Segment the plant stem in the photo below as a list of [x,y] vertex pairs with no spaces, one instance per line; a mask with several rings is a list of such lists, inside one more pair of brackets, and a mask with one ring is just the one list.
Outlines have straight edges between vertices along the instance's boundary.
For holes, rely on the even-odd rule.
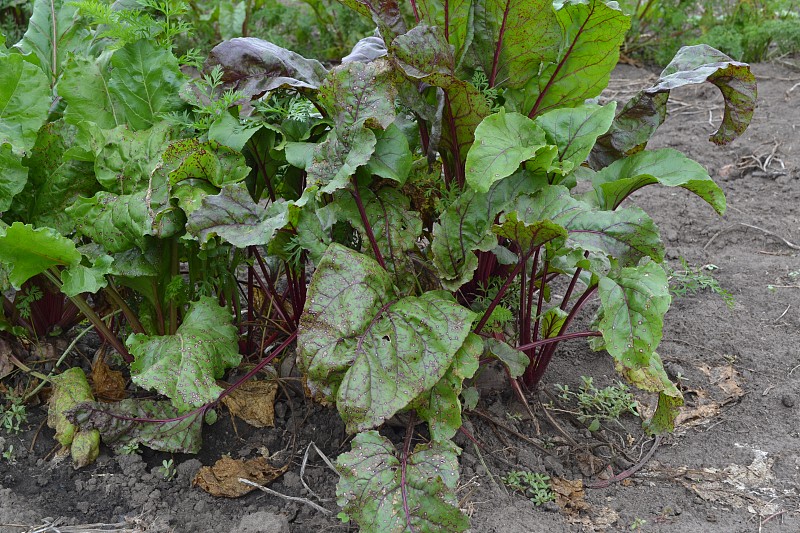
[[[544,290],[540,289],[538,297],[537,306],[537,310],[535,322],[533,329],[532,341],[538,341],[538,335],[541,315],[543,306]],[[544,285],[547,275],[549,265],[549,261],[544,261],[543,265],[542,280],[542,284]]]
[[289,326],[297,326],[296,322],[290,319],[285,310],[285,302],[276,291],[270,275],[260,254],[255,247],[250,247],[249,249],[257,261],[262,272],[265,281],[268,287],[264,287],[264,281],[257,275],[254,275],[262,290],[274,303],[280,315]]
[[487,322],[492,313],[517,275],[521,272],[530,254],[520,259],[515,269],[511,272],[493,300],[489,305],[474,331],[477,334],[479,334]]
[[408,531],[414,532],[415,530],[411,523],[411,512],[409,507],[407,489],[407,482],[406,477],[409,457],[411,452],[411,442],[415,420],[416,411],[411,410],[406,430],[406,433],[404,441],[403,452],[401,459],[401,487],[403,506],[406,518]]
[[357,178],[353,177],[352,182],[353,187],[350,191],[356,203],[366,233],[376,259],[383,269],[386,270],[386,265],[377,244],[372,227],[368,220],[364,206],[358,189]]
[[[69,298],[84,315],[95,327],[100,335],[122,356],[126,363],[131,363],[135,360],[122,343],[109,329],[101,319],[80,295],[76,295]],[[62,284],[57,274],[57,271],[53,272],[49,270],[45,270],[42,274],[57,287],[61,290]]]
[[577,338],[602,336],[602,333],[595,331],[587,331],[583,332],[577,332],[553,337],[540,340],[516,347],[516,349],[523,352],[534,348]]
[[147,333],[136,315],[121,296],[114,285],[112,280],[109,280],[106,288],[106,292],[109,297],[118,307],[124,315],[132,329],[136,333]]
[[[173,238],[170,244],[170,283],[177,276],[179,275],[179,268],[178,245],[177,239]],[[171,297],[169,304],[169,334],[173,335],[176,333],[178,325],[178,310],[174,300]]]

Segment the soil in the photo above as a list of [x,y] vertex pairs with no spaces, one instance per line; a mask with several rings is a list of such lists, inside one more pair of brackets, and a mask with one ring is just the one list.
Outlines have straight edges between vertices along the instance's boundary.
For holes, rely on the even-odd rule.
[[[674,147],[703,164],[726,192],[729,211],[722,217],[685,190],[648,187],[629,200],[645,209],[661,227],[671,267],[681,269],[680,258],[714,276],[736,301],[732,308],[709,290],[675,299],[668,314],[660,353],[670,374],[681,382],[687,402],[675,433],[656,441],[646,436],[631,415],[592,434],[573,419],[559,400],[548,408],[552,424],[537,405],[533,421],[490,369],[479,378],[486,389],[476,414],[467,414],[465,427],[482,445],[478,448],[460,434],[463,508],[470,514],[474,533],[614,531],[673,532],[800,532],[800,257],[800,198],[798,129],[800,118],[800,72],[774,63],[752,66],[759,80],[759,104],[752,124],[742,138],[721,149],[706,140],[722,116],[722,99],[713,86],[674,91],[671,115],[650,147]],[[41,408],[32,408],[23,434],[5,437],[4,447],[14,444],[16,465],[0,460],[0,531],[117,531],[236,532],[303,532],[356,530],[336,519],[335,476],[315,452],[311,451],[301,480],[302,455],[312,440],[331,459],[350,448],[336,411],[307,403],[300,394],[278,395],[276,428],[257,430],[221,411],[219,422],[205,429],[203,451],[196,457],[149,452],[115,456],[104,448],[95,465],[76,471],[67,461],[52,457],[56,445]],[[197,470],[227,454],[240,459],[279,452],[273,459],[280,465],[297,449],[285,474],[269,486],[281,494],[313,499],[332,511],[331,515],[257,491],[237,499],[213,498],[190,484]],[[556,382],[577,389],[581,376],[591,376],[598,387],[614,383],[615,375],[609,357],[589,350],[581,341],[562,346],[545,377],[545,388],[553,392]],[[560,504],[538,505],[501,487],[498,478],[512,469],[544,472],[559,480]],[[625,99],[654,76],[648,71],[621,65],[604,97]],[[177,474],[166,480],[159,467],[172,458]],[[624,480],[608,477],[638,465],[642,467]],[[400,441],[402,429],[388,428],[387,435]],[[645,412],[653,398],[640,397]]]

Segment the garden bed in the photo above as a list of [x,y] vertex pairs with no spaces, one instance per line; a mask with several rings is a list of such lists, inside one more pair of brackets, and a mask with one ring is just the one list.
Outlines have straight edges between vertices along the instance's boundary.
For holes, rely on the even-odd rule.
[[[661,228],[671,268],[681,270],[681,257],[694,268],[713,265],[710,274],[736,299],[732,309],[710,291],[675,299],[666,319],[664,337],[659,351],[673,380],[679,377],[686,401],[676,432],[656,442],[645,436],[632,416],[594,436],[553,405],[547,410],[557,429],[532,401],[537,424],[530,420],[525,409],[507,392],[484,392],[477,414],[466,413],[466,427],[482,447],[478,448],[461,433],[455,441],[462,448],[460,502],[476,532],[583,531],[800,531],[800,430],[798,424],[800,369],[800,183],[797,127],[800,123],[800,72],[770,63],[752,67],[759,81],[759,103],[750,128],[734,143],[721,149],[706,141],[721,117],[722,100],[714,86],[675,91],[670,101],[672,114],[649,147],[674,147],[704,165],[728,195],[728,213],[720,218],[702,200],[681,189],[653,188],[628,200],[646,210]],[[103,524],[108,531],[343,531],[357,529],[336,519],[335,475],[313,450],[303,459],[311,441],[332,458],[349,450],[348,438],[337,412],[313,404],[291,388],[277,396],[275,429],[255,429],[221,410],[218,422],[204,429],[203,449],[197,457],[154,453],[115,455],[104,448],[97,463],[76,472],[68,462],[53,458],[53,431],[42,424],[46,415],[41,408],[31,408],[25,433],[5,437],[5,446],[15,445],[16,465],[0,462],[0,532],[42,531],[47,519],[65,531],[88,531],[86,524]],[[256,491],[237,499],[214,498],[190,483],[201,465],[211,465],[226,454],[236,459],[268,456],[278,466],[288,463],[286,473],[269,486],[278,493],[314,500],[332,512],[328,516],[301,502],[290,502]],[[609,355],[590,351],[580,339],[560,348],[543,383],[550,392],[557,382],[577,389],[579,375],[591,376],[599,387],[616,380]],[[499,478],[512,469],[543,472],[562,480],[584,480],[584,485],[560,482],[561,501],[540,506],[501,487]],[[604,95],[624,101],[654,78],[649,71],[621,66]],[[605,463],[612,450],[627,454],[613,462],[611,480]],[[163,461],[172,459],[177,471],[172,479],[164,478]],[[404,430],[388,427],[383,434],[400,443]],[[622,470],[642,466],[632,477],[618,476]],[[490,390],[494,375],[479,377]]]

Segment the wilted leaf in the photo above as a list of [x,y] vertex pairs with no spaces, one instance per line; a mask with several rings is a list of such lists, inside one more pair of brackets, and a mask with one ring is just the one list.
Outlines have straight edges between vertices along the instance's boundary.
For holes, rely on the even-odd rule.
[[233,415],[240,418],[249,424],[257,428],[274,427],[274,405],[278,387],[274,381],[259,381],[251,380],[244,383],[222,399],[222,403],[228,408]]
[[193,479],[192,484],[199,487],[206,492],[216,497],[236,498],[254,491],[255,487],[239,482],[240,477],[262,485],[268,484],[285,473],[288,464],[281,468],[274,467],[266,459],[261,457],[247,460],[235,460],[228,456],[223,456],[212,467],[206,466],[202,467]]
[[109,401],[116,401],[124,399],[127,395],[126,390],[126,380],[120,371],[112,370],[108,365],[103,358],[98,358],[96,362],[93,364],[90,376],[92,383],[92,388],[96,397],[102,400]]
[[460,532],[469,528],[469,520],[460,512],[454,492],[458,479],[457,447],[450,441],[417,445],[405,462],[401,463],[391,442],[374,431],[360,433],[353,439],[351,451],[339,456],[336,464],[341,478],[337,486],[337,502],[349,516],[357,522],[364,533],[398,533],[411,530],[423,532]]
[[67,414],[68,420],[84,429],[96,429],[100,431],[103,442],[119,453],[131,446],[142,444],[155,450],[173,453],[198,453],[202,443],[201,432],[204,414],[201,409],[182,415],[167,401],[160,401],[127,399],[114,403],[84,402],[73,407]]
[[[13,354],[12,347],[6,340],[0,339],[0,380],[10,374],[15,368],[9,356]],[[5,320],[0,316],[0,323]]]
[[629,101],[617,115],[608,133],[600,137],[596,146],[592,151],[590,159],[591,166],[596,169],[602,168],[621,158],[643,150],[652,136],[667,117],[667,103],[671,89],[689,85],[710,82],[719,88],[725,101],[725,109],[721,126],[709,139],[716,144],[727,144],[742,134],[749,124],[754,112],[757,92],[756,80],[747,64],[734,61],[724,54],[706,45],[682,47],[672,61],[662,72],[656,84],[640,92]]
[[267,41],[250,37],[239,37],[219,44],[211,50],[205,67],[209,71],[218,64],[222,69],[224,82],[237,91],[242,93],[247,97],[254,97],[279,88],[316,89],[320,86],[327,73],[322,64],[315,60],[306,58]]
[[584,500],[585,496],[583,482],[581,479],[570,480],[561,478],[550,478],[550,485],[556,496],[556,503],[561,509],[567,513],[574,514],[587,510],[591,507],[589,503]]
[[99,454],[99,432],[95,429],[90,429],[78,427],[69,421],[66,412],[82,402],[94,400],[91,390],[85,375],[80,368],[74,367],[58,375],[51,378],[53,389],[48,408],[48,426],[56,430],[55,438],[65,447],[72,447],[71,452],[75,468],[80,468],[93,462]]
[[131,334],[126,343],[135,360],[131,365],[132,380],[141,387],[154,390],[169,397],[176,408],[185,410],[193,406],[198,407],[217,399],[222,390],[214,380],[220,378],[226,369],[238,365],[241,359],[238,349],[237,328],[231,324],[232,317],[227,309],[219,306],[215,298],[203,297],[191,305],[175,335],[149,336],[142,334]]

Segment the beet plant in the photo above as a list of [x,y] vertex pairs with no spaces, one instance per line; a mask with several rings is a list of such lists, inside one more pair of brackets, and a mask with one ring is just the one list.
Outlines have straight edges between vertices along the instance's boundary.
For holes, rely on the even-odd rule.
[[[649,139],[666,118],[670,90],[689,84],[711,82],[725,99],[725,114],[711,141],[725,145],[743,132],[752,116],[757,87],[748,67],[707,46],[683,47],[654,84],[622,106],[596,103],[614,68],[629,21],[614,2],[598,1],[480,0],[473,2],[342,0],[345,5],[374,21],[380,34],[363,40],[333,69],[260,39],[236,37],[213,48],[199,77],[189,78],[180,70],[162,20],[150,14],[129,31],[131,16],[106,18],[121,26],[97,34],[70,2],[58,6],[56,21],[41,8],[36,28],[69,28],[70,54],[20,44],[0,54],[2,69],[0,131],[0,206],[6,226],[0,232],[0,258],[14,287],[41,273],[85,305],[84,293],[102,293],[125,315],[126,341],[114,344],[130,364],[133,383],[166,399],[77,404],[64,415],[83,430],[98,429],[105,443],[119,449],[141,444],[165,451],[198,451],[202,420],[223,397],[295,343],[308,394],[335,405],[353,439],[351,451],[339,456],[338,504],[365,531],[463,531],[469,526],[455,499],[459,448],[451,441],[461,425],[462,387],[487,361],[500,360],[517,390],[535,391],[561,342],[586,337],[593,349],[606,351],[627,383],[658,395],[658,407],[645,429],[653,434],[670,430],[683,397],[664,371],[657,350],[670,297],[659,230],[647,213],[624,200],[649,184],[685,188],[724,213],[725,196],[702,166],[672,149],[646,150]],[[379,432],[382,423],[404,412],[408,430],[400,449]],[[256,360],[248,372],[224,391],[214,381],[252,352]],[[580,312],[594,310],[590,325],[575,329]],[[425,439],[415,437],[419,420],[427,424]],[[262,341],[254,344],[253,327],[260,327]]]

